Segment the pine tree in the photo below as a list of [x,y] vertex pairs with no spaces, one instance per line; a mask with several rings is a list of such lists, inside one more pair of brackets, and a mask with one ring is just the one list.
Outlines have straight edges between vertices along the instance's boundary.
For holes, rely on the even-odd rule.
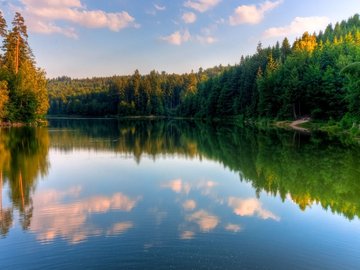
[[[5,77],[8,82],[8,87],[5,87],[5,84],[1,84],[1,92],[2,100],[8,101],[6,108],[6,118],[11,121],[32,122],[45,115],[49,107],[48,97],[47,93],[45,72],[36,68],[33,55],[28,43],[28,34],[24,19],[21,14],[17,12],[12,22],[12,31],[6,32],[6,22],[0,17],[0,34],[4,37],[3,44],[4,55],[1,68],[1,74],[5,74]],[[8,100],[4,97],[6,93],[10,94]]]

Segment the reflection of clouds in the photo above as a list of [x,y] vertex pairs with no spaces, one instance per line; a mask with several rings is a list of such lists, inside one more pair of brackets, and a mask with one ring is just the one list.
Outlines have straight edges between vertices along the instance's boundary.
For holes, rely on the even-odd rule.
[[280,220],[280,217],[267,210],[262,208],[262,206],[261,202],[257,199],[253,198],[247,199],[243,199],[234,197],[230,197],[228,200],[228,205],[233,208],[234,212],[236,215],[245,216],[252,216],[256,215],[261,218],[264,219],[272,219],[278,221]]
[[239,232],[241,229],[242,228],[238,225],[236,224],[232,224],[230,223],[226,225],[225,228],[227,231],[235,232]]
[[175,179],[177,180],[173,180],[167,183],[162,185],[162,187],[167,188],[169,188],[176,193],[181,193],[188,194],[190,191],[191,187],[189,183],[186,183],[184,182],[180,179]]
[[160,209],[156,207],[155,208],[151,208],[150,211],[151,214],[154,215],[156,223],[156,225],[160,225],[167,216],[167,212]]
[[196,202],[193,200],[187,200],[182,204],[184,205],[182,205],[185,210],[190,211],[195,209],[196,207]]
[[205,195],[209,195],[211,191],[214,187],[218,185],[219,184],[213,181],[201,181],[195,184],[191,184],[182,180],[183,179],[176,179],[163,184],[162,185],[163,188],[169,188],[176,193],[187,194],[189,193],[191,189],[195,189],[199,190]]
[[116,235],[121,234],[130,229],[134,227],[133,223],[129,221],[125,222],[115,223],[111,229],[107,231],[107,235]]
[[79,189],[72,189],[66,192],[62,192],[50,191],[41,193],[34,196],[34,210],[32,223],[30,229],[37,234],[37,238],[41,241],[48,242],[59,236],[64,238],[73,243],[78,243],[93,235],[100,235],[106,232],[110,234],[114,233],[118,234],[132,227],[132,223],[128,222],[118,223],[108,230],[97,228],[87,222],[91,213],[104,213],[113,210],[118,210],[130,212],[141,198],[131,198],[121,193],[117,193],[110,197],[100,196],[93,197],[85,200],[72,203],[61,203],[60,200],[67,196],[73,196],[77,197],[79,193]]
[[195,212],[187,217],[187,219],[188,221],[197,223],[199,226],[201,231],[206,232],[210,231],[215,228],[218,224],[219,222],[219,218],[216,216],[211,214],[204,210],[200,210],[196,212]]
[[219,184],[213,181],[209,180],[207,181],[200,181],[197,186],[197,188],[201,191],[203,195],[210,195],[214,187],[218,185]]
[[194,238],[195,234],[193,231],[183,231],[180,236],[180,239],[185,240],[190,240]]

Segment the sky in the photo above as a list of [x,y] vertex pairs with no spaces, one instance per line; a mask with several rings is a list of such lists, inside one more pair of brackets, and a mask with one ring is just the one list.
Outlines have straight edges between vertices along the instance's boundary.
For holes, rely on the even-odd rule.
[[105,0],[0,0],[0,9],[10,25],[15,12],[19,11],[24,17],[29,30],[29,43],[36,57],[37,65],[45,70],[49,78],[66,75],[75,78],[132,74],[137,69],[144,75],[152,70],[163,71],[170,73],[185,73],[221,64],[225,65],[238,63],[242,55],[253,54],[259,41],[265,46],[274,45],[277,40],[282,41],[285,36],[292,41],[306,31],[312,32],[322,30],[329,24],[346,19],[360,11],[360,0],[182,0]]

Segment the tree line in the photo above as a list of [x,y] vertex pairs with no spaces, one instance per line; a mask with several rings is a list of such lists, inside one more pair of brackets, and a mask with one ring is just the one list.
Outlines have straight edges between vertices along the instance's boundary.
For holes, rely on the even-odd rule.
[[360,85],[357,79],[360,71],[358,64],[353,64],[360,61],[360,24],[359,15],[355,15],[346,21],[329,26],[318,34],[311,34],[306,32],[291,45],[287,38],[271,47],[262,48],[261,42],[253,56],[242,57],[239,64],[230,68],[218,76],[199,84],[198,91],[181,104],[179,110],[181,115],[189,116],[208,117],[242,116],[248,118],[292,119],[304,116],[310,116],[316,119],[333,119],[337,120],[353,118],[360,120]]
[[137,69],[132,76],[116,76],[105,78],[72,79],[68,77],[61,77],[50,80],[48,84],[50,101],[50,107],[49,114],[54,115],[79,115],[104,116],[109,115],[116,116],[154,115],[161,116],[176,115],[176,111],[180,104],[189,96],[194,94],[197,90],[198,83],[221,73],[227,68],[220,65],[220,66],[205,70],[200,69],[199,72],[179,75],[175,74],[160,73],[152,70],[148,75],[141,75]]
[[36,63],[32,52],[28,43],[28,38],[27,27],[21,14],[17,12],[11,24],[12,28],[8,30],[7,22],[0,11],[0,37],[3,42],[0,53],[0,122],[34,122],[42,118],[47,113],[49,106],[47,89],[46,87],[47,81],[44,71],[36,67]]
[[241,117],[245,118],[294,119],[305,115],[318,119],[331,119],[351,122],[360,119],[360,82],[358,78],[360,68],[356,63],[360,61],[360,22],[359,15],[355,15],[346,21],[329,26],[318,34],[306,32],[291,45],[287,38],[273,46],[265,48],[259,43],[255,54],[250,56],[242,56],[239,64],[225,67],[220,66],[215,68],[181,75],[161,73],[154,71],[147,75],[142,75],[137,71],[131,76],[116,76],[109,78],[98,78],[75,80],[65,77],[49,80],[49,93],[51,102],[50,114],[94,115],[98,116],[113,115],[125,116],[132,115],[174,115],[187,117],[208,118]]

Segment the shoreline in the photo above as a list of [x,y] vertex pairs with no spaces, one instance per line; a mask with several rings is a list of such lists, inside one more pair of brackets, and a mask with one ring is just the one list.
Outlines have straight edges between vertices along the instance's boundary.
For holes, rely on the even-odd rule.
[[34,126],[46,126],[48,125],[48,121],[46,120],[35,120],[37,121],[27,123],[21,122],[0,122],[0,128],[6,128],[17,127]]

